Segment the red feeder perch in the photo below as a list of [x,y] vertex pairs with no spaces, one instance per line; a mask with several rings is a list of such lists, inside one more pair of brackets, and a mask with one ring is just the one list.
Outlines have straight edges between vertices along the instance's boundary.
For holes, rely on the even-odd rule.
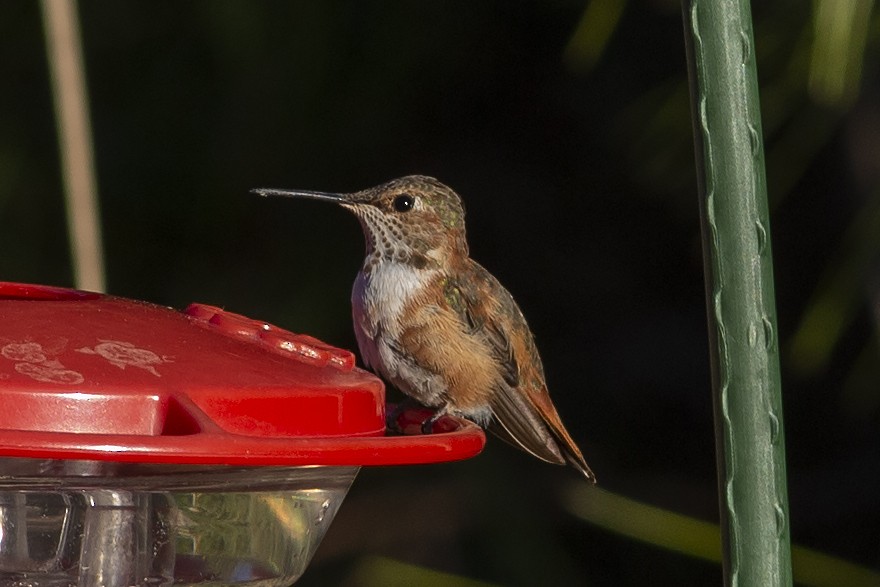
[[184,313],[146,303],[74,290],[0,281],[0,584],[53,586],[210,585],[291,585],[303,572],[361,466],[446,462],[476,456],[486,441],[481,429],[465,420],[441,419],[432,435],[385,436],[384,387],[379,379],[354,367],[354,355],[316,340],[209,306],[193,304]]

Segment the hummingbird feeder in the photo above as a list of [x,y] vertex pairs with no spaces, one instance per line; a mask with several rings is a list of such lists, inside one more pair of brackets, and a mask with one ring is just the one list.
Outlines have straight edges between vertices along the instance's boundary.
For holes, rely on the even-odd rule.
[[[300,335],[207,305],[193,304],[183,312],[138,301],[69,289],[0,281],[0,585],[110,587],[181,585],[289,586],[303,573],[361,466],[434,463],[470,458],[481,451],[486,438],[475,424],[448,416],[437,423],[434,434],[386,436],[384,387],[379,379],[355,367],[353,354]],[[399,421],[403,430],[417,430],[428,412],[404,412]]]

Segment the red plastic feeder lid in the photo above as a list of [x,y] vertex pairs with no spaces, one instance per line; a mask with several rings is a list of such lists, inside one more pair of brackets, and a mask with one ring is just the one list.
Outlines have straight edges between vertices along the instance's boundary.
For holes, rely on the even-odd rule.
[[378,378],[354,366],[354,355],[316,340],[210,306],[193,304],[185,312],[113,296],[47,286],[0,282],[0,456],[63,459],[86,459],[155,463],[252,465],[379,465],[442,462],[468,458],[481,452],[486,439],[480,428],[464,419],[446,418],[439,420],[432,435],[385,436],[384,386]]

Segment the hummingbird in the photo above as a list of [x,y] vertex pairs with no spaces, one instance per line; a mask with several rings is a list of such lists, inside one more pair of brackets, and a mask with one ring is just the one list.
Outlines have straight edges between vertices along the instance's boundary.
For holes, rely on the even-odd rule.
[[455,191],[432,177],[414,175],[399,178],[361,192],[341,193],[263,188],[250,190],[258,195],[313,199],[336,203],[354,214],[362,226],[366,243],[366,257],[353,285],[351,301],[355,335],[365,365],[415,401],[433,410],[433,415],[423,424],[422,431],[429,434],[435,421],[446,414],[468,418],[536,458],[555,464],[569,464],[594,484],[596,478],[565,427],[548,393],[543,367],[532,333],[514,298],[493,275],[469,256],[463,201]]

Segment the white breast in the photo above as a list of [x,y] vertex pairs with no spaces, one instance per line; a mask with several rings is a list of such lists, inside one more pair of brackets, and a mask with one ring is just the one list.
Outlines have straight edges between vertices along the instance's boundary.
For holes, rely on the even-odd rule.
[[401,317],[407,302],[420,292],[436,276],[437,270],[418,269],[406,264],[389,262],[377,264],[369,275],[359,274],[353,287],[352,302],[355,333],[364,363],[405,393],[428,405],[434,404],[437,398],[445,389],[436,376],[401,360],[399,339],[402,333]]
[[432,280],[437,270],[418,269],[403,263],[385,262],[377,265],[370,274],[359,273],[352,292],[352,304],[356,325],[362,327],[366,334],[373,338],[381,327],[384,334],[396,339],[400,334],[400,318],[406,303]]

